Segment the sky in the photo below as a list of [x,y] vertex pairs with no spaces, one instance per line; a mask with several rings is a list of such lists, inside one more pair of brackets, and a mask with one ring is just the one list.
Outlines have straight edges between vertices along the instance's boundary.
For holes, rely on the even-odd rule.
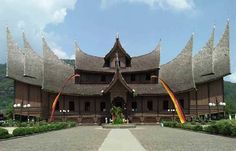
[[22,32],[26,34],[27,39],[38,54],[42,56],[42,36],[44,36],[48,42],[50,47],[59,58],[74,59],[75,55],[74,41],[77,41],[81,49],[88,54],[99,56],[105,56],[111,49],[115,41],[116,33],[119,33],[120,40],[125,50],[132,56],[142,55],[151,52],[156,46],[161,38],[161,64],[166,63],[175,58],[185,46],[190,37],[194,32],[194,39],[193,54],[196,54],[205,44],[210,36],[214,25],[216,26],[215,41],[215,46],[223,33],[227,20],[230,19],[230,39],[231,61],[231,75],[224,79],[236,83],[236,13],[232,10],[236,10],[236,0],[140,0],[26,0],[22,1],[16,0],[0,0],[0,63],[5,63],[7,51],[6,40],[6,27],[8,27],[12,33],[15,40],[21,48],[23,47]]

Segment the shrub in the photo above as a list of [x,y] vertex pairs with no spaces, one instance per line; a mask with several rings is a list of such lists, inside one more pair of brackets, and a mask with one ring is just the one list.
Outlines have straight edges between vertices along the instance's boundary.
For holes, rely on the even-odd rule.
[[50,131],[63,129],[76,126],[76,123],[74,122],[61,122],[57,123],[53,123],[49,124],[42,123],[44,124],[38,124],[37,126],[31,127],[21,127],[17,128],[13,131],[13,135],[16,136],[21,136],[28,135],[36,133],[40,133]]
[[169,127],[173,127],[171,128],[177,127],[178,122],[172,121],[163,121],[164,126]]
[[38,132],[41,132],[39,133],[44,132],[48,131],[48,126],[47,125],[44,125],[36,127],[38,130]]
[[232,136],[236,136],[236,124],[234,124],[233,126],[232,124],[231,130],[231,134]]
[[45,121],[42,121],[38,122],[39,127],[40,126],[49,124]]
[[185,123],[181,125],[181,128],[186,129],[190,129],[191,131],[192,127],[191,123]]
[[3,127],[12,127],[16,125],[16,122],[10,119],[8,120],[6,120],[4,124],[3,122],[1,125]]
[[123,119],[122,118],[118,118],[118,117],[114,119],[113,124],[123,124]]
[[230,120],[220,120],[222,121],[218,121],[216,124],[217,129],[219,134],[226,135],[231,135],[232,131],[231,133],[231,128],[233,124],[232,123]]
[[11,137],[11,136],[8,132],[8,130],[1,128],[0,129],[0,139],[3,139]]
[[68,122],[66,123],[70,126],[68,127],[75,127],[77,125],[76,122]]
[[211,124],[207,126],[204,128],[204,131],[212,134],[218,134],[218,129],[215,124]]
[[27,127],[29,125],[25,122],[20,122],[22,123],[18,123],[18,127]]
[[17,128],[13,130],[13,135],[16,136],[22,136],[26,135],[26,130],[25,129],[27,128],[19,127],[21,128]]
[[7,123],[2,123],[1,126],[4,127],[10,127],[11,125],[10,124],[6,122]]
[[194,131],[202,131],[203,129],[201,125],[192,125],[191,129]]

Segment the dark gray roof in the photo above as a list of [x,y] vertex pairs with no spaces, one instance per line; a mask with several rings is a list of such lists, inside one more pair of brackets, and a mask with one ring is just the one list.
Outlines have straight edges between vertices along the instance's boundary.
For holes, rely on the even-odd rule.
[[23,32],[23,37],[24,45],[23,52],[25,57],[24,66],[24,77],[28,77],[29,83],[33,83],[35,85],[42,85],[42,76],[43,60],[39,55],[35,53],[35,52],[30,45],[26,39],[25,35]]
[[[222,37],[216,47],[213,49],[214,37],[214,30],[206,45],[199,53],[192,57],[193,36],[188,42],[186,46],[176,58],[165,64],[160,66],[160,42],[155,50],[145,55],[136,57],[132,57],[131,66],[124,69],[120,68],[120,72],[132,72],[150,70],[160,68],[159,77],[166,82],[175,93],[186,91],[195,88],[195,83],[197,84],[210,81],[219,78],[221,78],[230,73],[229,39],[229,22],[228,22]],[[42,86],[44,90],[52,92],[58,92],[62,86],[65,79],[74,73],[74,66],[68,64],[58,58],[49,48],[44,38],[43,39],[43,59],[35,53],[27,41],[23,34],[24,44],[24,48],[20,49],[14,41],[9,30],[7,29],[8,56],[7,57],[7,68],[6,75],[11,78],[25,83]],[[115,69],[103,68],[104,58],[89,55],[80,50],[78,46],[76,48],[76,58],[75,65],[76,69],[99,72],[108,72],[115,73]],[[101,91],[106,89],[109,85],[107,84],[75,84],[72,79],[69,84],[65,88],[63,92],[66,94],[88,96],[86,95],[102,95]],[[127,84],[130,88],[134,89],[137,94],[142,95],[156,95],[167,94],[159,82],[158,84]]]
[[8,28],[7,29],[7,42],[8,52],[7,59],[6,72],[6,76],[15,80],[30,84],[35,85],[40,85],[41,87],[41,79],[37,77],[30,77],[24,76],[26,71],[27,73],[28,71],[28,63],[26,63],[29,57],[27,56],[30,54],[26,55],[25,54],[25,48],[21,49],[18,47],[17,43],[15,43],[11,34]]
[[104,58],[104,59],[108,59],[112,54],[117,52],[120,53],[124,54],[128,59],[132,59],[131,58],[127,52],[126,52],[122,46],[118,37],[117,36],[116,41],[113,47],[109,52]]
[[[149,70],[158,69],[160,65],[160,42],[157,47],[151,52],[145,55],[134,57],[131,58],[131,67],[121,68],[120,71],[121,73],[126,72],[133,72],[144,71]],[[85,53],[78,47],[76,49],[76,55],[75,68],[81,70],[89,71],[102,72],[115,72],[115,69],[112,69],[108,67],[104,67],[104,58],[102,57],[100,57],[89,55]]]
[[216,79],[221,78],[229,74],[230,74],[230,58],[229,39],[229,22],[227,22],[227,24],[225,28],[225,30],[219,42],[214,49],[213,43],[214,45],[214,30],[208,42],[204,48],[197,54],[193,57],[194,69],[194,76],[196,84],[202,83]]
[[[42,84],[43,89],[48,91],[51,92],[59,92],[63,85],[65,79],[74,74],[74,67],[70,65],[65,63],[64,61],[60,59],[52,52],[44,38],[43,39],[43,56],[44,60],[43,69],[43,86]],[[101,90],[105,89],[108,85],[109,84],[74,84],[74,80],[72,79],[65,87],[63,91],[64,94],[69,94],[82,96],[93,95],[102,95]]]
[[[63,62],[63,60],[60,60],[51,50],[48,46],[47,43],[44,38],[42,39],[43,43],[43,60],[44,58],[43,67],[43,83],[42,88],[48,90],[59,92],[63,84],[64,80],[74,73],[74,69],[73,66],[71,66]],[[66,87],[65,91],[66,91],[68,87]]]
[[176,58],[166,64],[162,65],[161,64],[160,71],[160,76],[159,74],[160,79],[164,80],[174,92],[182,91],[191,89],[195,88],[194,77],[193,79],[192,58],[192,54],[193,38],[193,34],[186,46]]

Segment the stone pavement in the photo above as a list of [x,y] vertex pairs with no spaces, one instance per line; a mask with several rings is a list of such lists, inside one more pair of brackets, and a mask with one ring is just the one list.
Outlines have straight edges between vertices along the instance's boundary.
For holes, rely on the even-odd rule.
[[0,151],[99,151],[113,151],[117,150],[122,151],[145,151],[191,151],[236,151],[236,138],[232,138],[195,132],[178,129],[170,128],[163,128],[159,126],[139,126],[134,129],[116,129],[112,130],[104,129],[98,126],[79,126],[74,128],[50,132],[36,135],[3,141],[0,141]]
[[104,141],[102,145],[99,150],[100,151],[135,151],[145,151],[145,150],[141,144],[138,141],[131,133],[128,129],[114,129],[110,131],[110,132]]

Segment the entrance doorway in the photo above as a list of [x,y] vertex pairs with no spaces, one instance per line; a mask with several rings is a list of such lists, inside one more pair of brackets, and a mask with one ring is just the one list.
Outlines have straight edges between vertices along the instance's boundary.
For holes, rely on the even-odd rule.
[[112,102],[112,106],[120,107],[123,111],[123,113],[125,117],[126,120],[128,116],[127,109],[124,99],[120,97],[115,97],[117,98],[114,98]]
[[118,97],[114,98],[114,100],[112,101],[112,105],[118,107],[122,108],[123,110],[124,108],[124,99],[120,97]]

